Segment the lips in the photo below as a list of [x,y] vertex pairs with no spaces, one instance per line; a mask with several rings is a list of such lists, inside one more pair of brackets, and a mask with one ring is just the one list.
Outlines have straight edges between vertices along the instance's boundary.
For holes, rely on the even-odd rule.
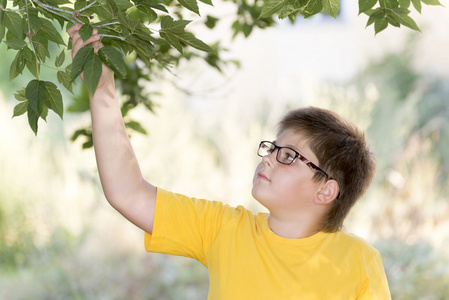
[[266,181],[270,182],[270,181],[267,176],[266,176],[261,172],[260,171],[257,175],[257,179],[265,180]]

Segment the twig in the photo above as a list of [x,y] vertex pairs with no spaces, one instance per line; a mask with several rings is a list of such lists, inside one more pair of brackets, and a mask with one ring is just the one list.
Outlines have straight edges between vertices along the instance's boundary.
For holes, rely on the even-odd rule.
[[81,12],[89,8],[98,2],[96,0],[86,6],[78,10],[78,12]]
[[78,23],[83,24],[85,23],[77,17],[73,16],[73,17],[75,21],[74,23]]
[[121,40],[124,41],[126,40],[124,37],[111,35],[104,34],[100,34],[101,37],[112,38],[116,38]]
[[25,9],[12,9],[4,8],[3,5],[0,4],[0,10],[3,11],[19,12],[23,11]]
[[33,41],[32,40],[32,36],[30,23],[28,7],[28,0],[26,0],[25,3],[25,8],[27,15],[27,19],[28,31],[26,35],[28,37],[30,44],[32,50],[35,56],[36,62],[36,76],[38,80],[39,78],[39,66],[40,62],[39,61],[38,56],[34,47]]
[[45,9],[51,10],[53,11],[57,11],[69,14],[71,14],[74,12],[64,9],[62,9],[58,7],[56,7],[43,3],[38,0],[31,0],[34,2],[39,6]]
[[120,22],[116,21],[117,22],[112,22],[99,25],[97,25],[91,24],[95,27],[98,28],[105,27],[107,26],[120,24]]
[[74,14],[70,11],[54,7],[43,3],[37,0],[32,0],[34,3],[43,9],[50,13],[54,14],[63,18],[67,20],[72,23],[83,23],[83,22],[79,20],[75,20],[68,17],[62,14],[57,12],[58,11],[73,15]]

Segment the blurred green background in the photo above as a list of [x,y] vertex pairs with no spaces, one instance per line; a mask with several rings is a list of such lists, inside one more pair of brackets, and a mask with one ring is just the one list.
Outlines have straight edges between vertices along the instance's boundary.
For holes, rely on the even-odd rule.
[[[290,26],[281,21],[277,28],[256,32],[248,39],[229,41],[229,57],[240,60],[242,67],[228,69],[220,75],[193,61],[179,67],[174,75],[169,73],[147,89],[160,89],[163,94],[156,99],[156,114],[137,109],[132,115],[150,132],[147,136],[133,134],[132,141],[146,178],[160,187],[194,196],[219,200],[235,205],[242,204],[255,211],[263,209],[252,199],[250,194],[253,171],[259,160],[255,153],[259,140],[273,138],[277,121],[289,109],[310,105],[332,109],[365,129],[371,146],[377,157],[378,169],[374,183],[367,194],[354,208],[346,222],[346,230],[360,235],[376,246],[381,253],[394,299],[449,299],[449,116],[448,9],[427,10],[427,18],[416,16],[424,33],[413,34],[407,29],[390,29],[376,37],[363,25],[367,20],[357,16],[351,4],[343,5],[340,21],[319,17]],[[34,137],[24,117],[11,119],[14,100],[13,93],[23,85],[26,77],[9,82],[7,67],[12,60],[5,48],[0,48],[0,64],[4,71],[0,75],[0,299],[206,299],[208,291],[207,271],[200,263],[183,258],[145,253],[143,247],[143,233],[129,224],[107,204],[100,187],[93,151],[81,149],[82,141],[71,142],[70,137],[77,128],[89,124],[90,116],[66,114],[64,122],[50,114],[47,124],[41,122],[38,136]],[[70,105],[70,95],[65,95],[65,104]]]

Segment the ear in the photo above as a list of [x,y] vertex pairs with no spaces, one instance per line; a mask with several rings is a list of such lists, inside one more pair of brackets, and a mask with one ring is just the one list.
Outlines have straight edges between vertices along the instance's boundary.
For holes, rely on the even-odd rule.
[[315,203],[318,204],[329,204],[334,200],[336,199],[339,193],[339,186],[337,181],[332,179],[328,180],[328,182],[327,180],[318,192],[315,198]]

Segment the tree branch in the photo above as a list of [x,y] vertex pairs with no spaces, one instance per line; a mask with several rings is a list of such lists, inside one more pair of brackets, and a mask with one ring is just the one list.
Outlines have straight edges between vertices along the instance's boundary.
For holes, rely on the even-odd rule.
[[121,39],[119,40],[125,41],[126,39],[124,37],[111,35],[104,34],[100,34],[101,37],[112,38]]
[[108,26],[113,25],[117,25],[121,23],[117,21],[116,22],[112,22],[103,24],[97,25],[92,24],[92,26],[96,27],[94,28],[99,28]]
[[85,23],[80,20],[74,19],[72,19],[60,13],[57,11],[69,14],[73,16],[73,12],[48,5],[43,3],[38,0],[32,0],[35,4],[48,12],[61,17],[67,20],[72,23],[79,23],[83,24]]
[[3,11],[19,12],[21,12],[25,9],[12,9],[4,8],[3,5],[0,4],[0,10]]
[[89,8],[98,2],[96,0],[86,6],[78,10],[78,12],[81,12]]
[[35,56],[36,62],[36,77],[39,81],[39,66],[40,62],[38,58],[38,56],[34,47],[34,45],[32,39],[32,35],[30,21],[29,17],[28,4],[28,0],[26,0],[25,3],[25,8],[27,16],[27,21],[28,31],[26,35],[30,43],[30,46]]

